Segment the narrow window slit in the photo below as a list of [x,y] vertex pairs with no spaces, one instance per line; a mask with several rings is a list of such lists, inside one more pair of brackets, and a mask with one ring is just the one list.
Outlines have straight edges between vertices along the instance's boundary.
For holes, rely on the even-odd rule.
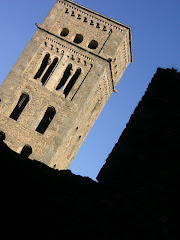
[[78,79],[82,71],[81,68],[78,68],[75,73],[72,77],[64,90],[64,92],[65,98],[66,98],[71,90]]
[[42,134],[44,134],[48,127],[52,121],[56,113],[56,111],[54,107],[48,107],[48,108],[45,113],[41,121],[36,129],[36,131]]
[[29,101],[29,95],[25,93],[23,93],[20,97],[18,102],[16,106],[10,116],[10,118],[11,118],[17,121],[19,117]]

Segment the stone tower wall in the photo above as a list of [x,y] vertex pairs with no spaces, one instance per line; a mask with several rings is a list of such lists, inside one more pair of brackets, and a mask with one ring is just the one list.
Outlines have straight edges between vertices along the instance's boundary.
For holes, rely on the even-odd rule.
[[[70,164],[113,91],[128,64],[132,60],[131,43],[131,33],[130,28],[76,4],[70,1],[65,1],[61,0],[56,3],[42,24],[37,26],[36,32],[16,63],[3,83],[0,89],[0,130],[6,133],[6,143],[15,151],[20,153],[25,145],[31,146],[32,150],[31,159],[36,159],[59,169],[66,169]],[[54,109],[55,113],[54,117],[46,130],[43,134],[37,131],[39,125],[45,114],[48,109]],[[23,94],[28,95],[28,102],[17,120],[12,119],[11,115],[17,104]],[[57,86],[62,80],[68,66],[71,66],[71,73],[63,88],[56,90]],[[66,97],[65,91],[73,76],[77,74],[78,70],[80,73]],[[41,74],[37,75],[42,66],[46,66]],[[45,79],[45,74],[49,71],[49,76]],[[48,59],[47,64],[43,65],[45,59]],[[48,69],[54,64],[51,71]]]

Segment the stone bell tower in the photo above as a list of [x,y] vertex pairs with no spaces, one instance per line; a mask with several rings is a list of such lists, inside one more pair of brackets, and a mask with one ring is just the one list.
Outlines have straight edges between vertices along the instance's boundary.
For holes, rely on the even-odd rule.
[[58,0],[54,6],[42,24],[43,25],[36,24],[37,28],[36,32],[10,72],[0,88],[0,131],[4,132],[6,137],[5,141],[10,148],[19,153],[25,153],[29,152],[29,158],[38,160],[50,166],[59,169],[64,169],[68,168],[90,130],[106,103],[113,91],[116,92],[115,88],[125,69],[132,60],[131,35],[131,28],[108,18],[77,4],[69,0]]

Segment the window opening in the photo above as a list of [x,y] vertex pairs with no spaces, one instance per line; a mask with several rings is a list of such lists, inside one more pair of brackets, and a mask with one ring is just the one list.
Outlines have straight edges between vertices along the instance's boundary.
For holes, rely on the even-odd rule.
[[42,74],[47,66],[49,61],[50,55],[51,54],[47,53],[44,58],[38,71],[34,77],[34,79],[36,79],[40,78]]
[[83,40],[83,36],[80,34],[76,34],[76,37],[74,39],[74,43],[78,44],[82,42]]
[[54,117],[56,113],[56,111],[54,107],[48,107],[48,108],[45,113],[44,116],[36,129],[36,131],[42,134],[44,134],[50,124]]
[[52,63],[48,68],[43,77],[41,81],[43,86],[46,85],[48,79],[52,73],[56,66],[58,61],[58,60],[57,56],[56,59],[55,57]]
[[98,42],[94,40],[93,40],[89,43],[88,47],[91,49],[96,49],[98,46]]
[[72,69],[72,64],[69,64],[66,69],[61,80],[60,81],[57,87],[56,86],[56,90],[58,90],[62,89],[69,77],[70,77]]
[[29,145],[25,145],[22,150],[21,152],[21,156],[29,158],[27,157],[31,156],[29,155],[32,154],[32,147]]
[[64,90],[65,98],[66,98],[76,82],[79,77],[81,73],[81,68],[78,68],[75,73],[72,77]]
[[29,95],[25,93],[23,93],[20,97],[18,102],[12,113],[11,112],[10,118],[11,118],[17,121],[22,112],[26,106],[29,100]]
[[65,37],[69,34],[69,30],[67,28],[63,28],[63,29],[60,34],[61,36]]

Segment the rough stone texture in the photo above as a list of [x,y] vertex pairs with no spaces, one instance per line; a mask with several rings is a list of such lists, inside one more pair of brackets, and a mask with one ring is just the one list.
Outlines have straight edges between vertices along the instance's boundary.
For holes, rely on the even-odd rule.
[[[59,0],[54,6],[44,21],[41,26],[37,24],[38,29],[3,83],[0,89],[0,130],[6,133],[6,142],[10,148],[18,153],[20,153],[25,145],[31,146],[32,150],[31,159],[36,159],[52,167],[59,169],[67,169],[103,108],[126,68],[132,60],[131,37],[131,29],[126,26],[94,12],[68,0]],[[81,68],[81,73],[66,98],[64,92],[66,86],[58,91],[56,89],[63,76],[68,64],[72,64],[71,76],[73,76],[78,68]],[[53,107],[57,113],[44,134],[37,132],[36,129],[41,121],[48,107]],[[17,120],[10,118],[11,114],[15,108],[22,93],[28,94],[29,101]],[[43,60],[47,53],[51,55],[47,65],[43,72],[37,79],[35,77],[42,65]],[[56,58],[58,60],[46,81],[42,84],[46,72]],[[77,33],[84,37],[82,43],[73,43]],[[89,43],[93,40],[97,41],[99,46],[95,49],[89,49]],[[69,29],[69,34],[61,37],[63,28]],[[71,77],[69,77],[66,84],[70,81]]]
[[[173,239],[179,239],[179,214],[178,210],[179,204],[180,164],[179,160],[180,138],[179,124],[180,112],[180,99],[179,95],[180,85],[180,74],[173,70],[158,69],[148,89],[131,118],[127,126],[100,173],[98,177],[99,183],[95,182],[88,178],[73,175],[70,171],[60,171],[52,169],[37,161],[32,161],[19,155],[8,148],[3,141],[0,145],[1,167],[0,181],[1,197],[1,235],[6,239],[18,237],[18,239],[103,239],[113,239],[132,240],[143,239],[148,240]],[[1,141],[5,139],[5,135],[0,133]]]

